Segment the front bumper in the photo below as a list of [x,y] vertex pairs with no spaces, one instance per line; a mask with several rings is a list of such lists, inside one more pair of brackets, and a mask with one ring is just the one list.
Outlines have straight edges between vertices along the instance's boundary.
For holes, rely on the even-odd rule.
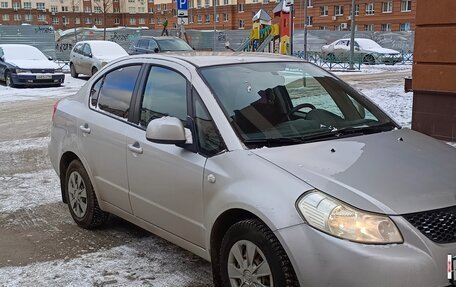
[[18,86],[38,86],[59,85],[64,82],[65,75],[62,73],[55,73],[51,74],[47,73],[30,73],[18,74],[12,73],[11,78],[14,84]]
[[305,224],[277,230],[275,234],[279,238],[293,265],[301,286],[311,287],[332,286],[348,286],[352,287],[363,286],[374,287],[378,286],[423,287],[434,287],[449,286],[450,284],[447,278],[447,260],[448,254],[456,255],[456,244],[435,244],[425,237],[401,217],[393,217],[404,238],[404,244],[378,245],[370,245],[355,243],[330,236],[312,228]]

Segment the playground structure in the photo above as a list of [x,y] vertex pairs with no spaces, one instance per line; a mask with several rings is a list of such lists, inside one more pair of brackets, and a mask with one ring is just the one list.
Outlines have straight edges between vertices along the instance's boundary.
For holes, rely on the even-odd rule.
[[248,39],[236,50],[238,51],[261,52],[268,52],[284,54],[290,54],[290,7],[287,6],[285,1],[282,0],[273,10],[274,16],[279,18],[279,24],[272,24],[272,20],[265,10],[261,9],[252,17],[253,26]]

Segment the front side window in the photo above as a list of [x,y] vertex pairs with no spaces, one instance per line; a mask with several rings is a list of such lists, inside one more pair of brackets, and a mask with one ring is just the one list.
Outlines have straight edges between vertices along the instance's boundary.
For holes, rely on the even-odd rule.
[[198,142],[198,148],[201,153],[206,156],[212,156],[221,152],[226,149],[226,147],[220,134],[212,118],[205,107],[197,93],[193,88],[192,92],[194,99],[195,121],[195,125]]
[[[258,63],[240,64],[201,68],[201,73],[221,105],[233,128],[244,142],[249,146],[257,147],[262,143],[269,145],[295,144],[322,137],[326,139],[336,138],[342,134],[349,136],[358,131],[362,130],[370,133],[393,129],[395,125],[383,112],[357,92],[341,81],[325,71],[310,64],[298,62],[276,62],[274,63]],[[350,131],[348,135],[343,133]]]
[[165,116],[170,116],[178,118],[185,122],[187,118],[187,81],[182,75],[170,69],[154,66],[150,70],[145,88],[143,94],[140,115],[140,126],[146,127],[151,120]]
[[[98,102],[94,102],[92,96],[91,103],[92,105],[97,104],[99,109],[113,115],[124,119],[128,118],[131,98],[132,96],[141,66],[139,65],[132,66],[126,66],[110,72],[101,79],[99,81],[103,81],[99,89],[98,98]],[[92,90],[97,88],[97,81]]]

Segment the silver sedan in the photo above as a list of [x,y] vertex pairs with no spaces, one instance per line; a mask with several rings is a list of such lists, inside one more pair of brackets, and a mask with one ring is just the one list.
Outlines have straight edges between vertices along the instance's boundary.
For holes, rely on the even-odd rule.
[[76,95],[62,100],[55,105],[49,149],[50,159],[61,180],[62,198],[75,222],[83,228],[97,228],[105,222],[109,214],[114,214],[142,227],[212,262],[215,286],[403,286],[446,286],[453,281],[453,257],[456,253],[456,150],[427,136],[399,126],[372,102],[333,75],[311,64],[292,57],[263,54],[188,53],[180,54],[134,56],[112,62],[95,75]]

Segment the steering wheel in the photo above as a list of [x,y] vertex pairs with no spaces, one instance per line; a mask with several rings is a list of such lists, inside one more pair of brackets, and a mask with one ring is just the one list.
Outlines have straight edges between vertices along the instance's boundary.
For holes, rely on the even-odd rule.
[[287,114],[287,117],[289,117],[296,112],[303,108],[305,108],[316,109],[316,108],[313,104],[307,103],[301,103],[303,104],[299,104],[291,109]]

